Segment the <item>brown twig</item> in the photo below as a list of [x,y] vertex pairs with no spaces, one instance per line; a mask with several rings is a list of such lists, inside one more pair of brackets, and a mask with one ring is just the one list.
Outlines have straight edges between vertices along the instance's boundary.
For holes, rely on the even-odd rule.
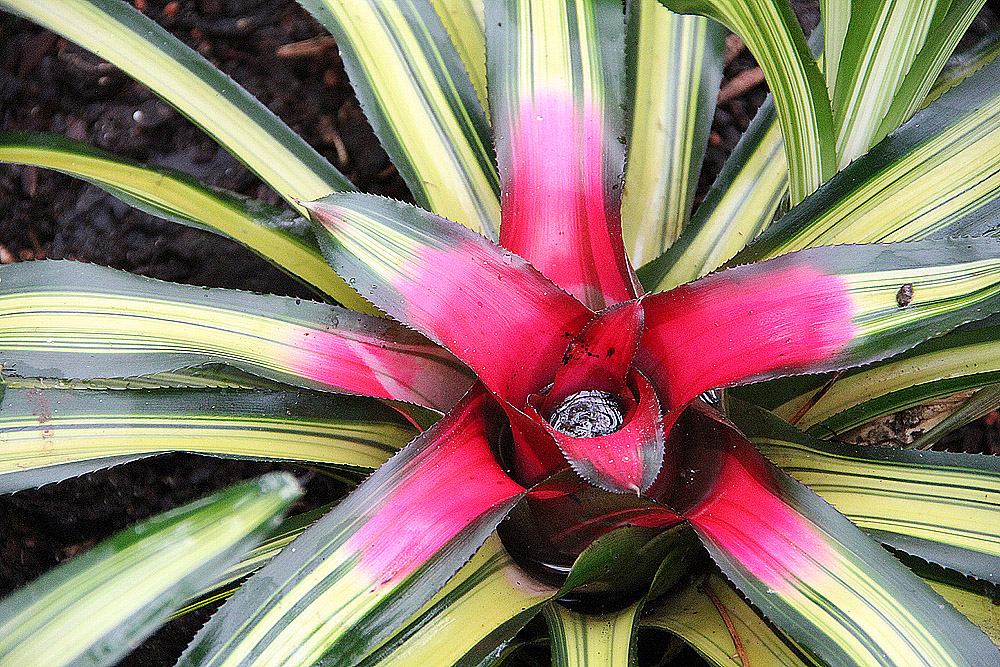
[[764,75],[760,67],[756,67],[741,72],[724,84],[720,90],[717,102],[717,104],[721,104],[735,98],[740,96],[749,90],[764,82]]
[[799,410],[788,422],[794,426],[832,387],[834,383],[840,379],[845,370],[839,370],[821,387],[813,394]]
[[277,48],[276,55],[281,58],[296,58],[313,57],[321,55],[330,49],[336,47],[336,43],[333,37],[328,35],[323,35],[297,42],[282,45]]

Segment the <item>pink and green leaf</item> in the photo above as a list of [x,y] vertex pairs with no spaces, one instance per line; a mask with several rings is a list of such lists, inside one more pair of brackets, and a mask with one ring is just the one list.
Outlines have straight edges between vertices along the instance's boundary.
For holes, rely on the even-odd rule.
[[229,390],[194,389],[110,390],[14,388],[7,386],[0,397],[0,493],[38,486],[136,458],[174,450],[225,457],[300,461],[375,469],[410,440],[417,432],[397,411],[373,399],[302,390]]
[[443,23],[430,0],[390,1],[299,0],[302,5],[333,34],[361,105],[392,161],[404,179],[419,205],[495,239],[500,220],[499,184],[486,115],[475,90]]
[[943,601],[936,593],[819,497],[775,468],[734,428],[700,407],[688,411],[676,428],[684,429],[685,459],[681,464],[695,471],[670,499],[683,513],[726,576],[780,629],[833,667],[864,665],[940,667],[946,665],[987,667],[1000,661],[1000,651],[979,629]]
[[993,239],[959,239],[939,241],[817,248],[788,255],[767,262],[730,269],[643,300],[646,325],[638,357],[641,369],[657,386],[666,410],[673,410],[710,388],[796,373],[814,373],[845,368],[885,358],[964,323],[986,316],[1000,300],[1000,241]]
[[768,459],[795,479],[808,486],[864,531],[890,548],[995,584],[1000,583],[1000,511],[994,499],[1000,492],[1000,463],[998,457],[853,445],[815,439],[766,412],[730,398],[728,414]]
[[526,1],[509,0],[487,7],[487,64],[490,77],[490,105],[501,178],[501,245],[529,261],[536,269],[595,310],[636,297],[638,285],[624,252],[620,221],[624,131],[620,75],[624,70],[623,58],[624,22],[621,3],[614,0],[562,0]]
[[439,343],[468,365],[497,396],[518,406],[552,381],[552,375],[568,344],[594,314],[519,257],[463,227],[408,204],[371,196],[345,193],[307,204],[317,225],[322,250],[333,267],[368,300],[393,317]]
[[523,491],[496,463],[491,447],[497,407],[481,388],[471,392],[452,412],[385,464],[344,501],[305,532],[255,576],[211,619],[182,657],[179,665],[311,665],[322,659],[324,665],[351,665],[380,644],[432,597],[485,540]]
[[195,365],[227,364],[258,375],[299,386],[400,400],[444,411],[452,407],[472,382],[467,370],[444,350],[395,323],[328,305],[288,298],[170,284],[90,264],[50,261],[0,266],[0,345],[6,372],[21,376],[77,379],[117,377],[162,372]]

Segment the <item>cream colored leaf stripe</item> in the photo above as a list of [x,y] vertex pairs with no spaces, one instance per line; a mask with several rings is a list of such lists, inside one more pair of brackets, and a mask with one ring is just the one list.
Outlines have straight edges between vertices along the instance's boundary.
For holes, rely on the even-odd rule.
[[578,613],[558,604],[545,605],[544,612],[548,624],[551,643],[552,666],[557,667],[613,667],[633,664],[632,651],[637,619],[642,603],[636,603],[619,611],[600,615]]
[[515,565],[494,532],[467,564],[409,621],[379,648],[359,663],[359,667],[421,667],[428,664],[447,665],[481,664],[533,617],[542,604],[556,595],[558,590],[537,582]]
[[0,602],[0,663],[7,665],[111,665],[157,628],[187,595],[197,590],[205,577],[213,577],[243,555],[280,521],[281,515],[300,493],[298,485],[288,473],[276,473],[242,484],[151,519],[116,534],[93,549],[50,572]]
[[374,0],[370,2],[331,0],[306,0],[301,3],[336,37],[350,77],[381,141],[421,206],[494,239],[499,227],[499,187],[486,115],[452,42],[429,0]]
[[[715,573],[703,578],[696,578],[659,604],[653,604],[643,615],[641,622],[642,626],[661,628],[669,631],[681,638],[714,664],[723,667],[750,667],[758,665],[779,665],[783,667],[826,667],[812,659],[790,639],[776,631],[753,609],[722,575]],[[730,628],[737,634],[735,641]]]
[[[891,331],[912,323],[953,312],[993,298],[1000,294],[1000,257],[948,265],[841,275],[850,292],[856,309],[852,321],[857,328],[857,336],[868,336]],[[977,319],[971,313],[968,319]]]
[[817,193],[768,229],[758,242],[733,259],[737,262],[757,261],[802,248],[843,243],[885,242],[991,233],[1000,204],[1000,89],[996,83],[1000,74],[1000,62],[992,63],[964,81],[915,116],[883,144],[845,168]]
[[798,22],[789,5],[775,0],[753,0],[749,2],[735,2],[731,0],[660,0],[667,6],[680,11],[701,13],[721,21],[742,37],[760,64],[774,94],[790,172],[790,196],[792,204],[798,203],[835,173],[835,133],[830,101],[824,80],[810,53]]
[[840,128],[836,142],[840,169],[867,151],[901,84],[924,41],[939,7],[949,3],[927,2],[908,3],[886,0],[882,2],[858,6],[852,13],[852,21],[846,36],[844,53],[851,55],[851,61],[841,58],[833,98],[834,112]]
[[786,196],[788,185],[788,170],[780,128],[776,121],[773,102],[769,100],[761,109],[739,143],[703,202],[698,208],[684,234],[662,255],[637,270],[637,275],[650,292],[665,291],[708,274],[734,256],[773,221],[775,212]]
[[892,533],[928,540],[1000,558],[1000,481],[1000,471],[963,465],[967,457],[955,454],[950,467],[939,457],[904,451],[903,456],[877,457],[859,447],[830,443],[821,447],[756,436],[753,441],[770,460],[815,491],[864,530]]
[[638,0],[630,4],[628,40],[634,43],[635,54],[630,53],[627,60],[632,82],[629,106],[632,110],[622,208],[622,222],[627,252],[635,266],[646,263],[665,251],[680,234],[689,218],[721,76],[724,35],[720,24],[702,17],[677,15],[664,8],[657,0]]
[[183,451],[231,457],[292,460],[370,468],[377,467],[415,435],[415,430],[393,411],[373,400],[301,391],[280,392],[256,390],[58,390],[18,389],[7,387],[0,401],[0,491],[9,491],[59,480],[60,466],[89,460],[99,465],[102,459],[174,451]]

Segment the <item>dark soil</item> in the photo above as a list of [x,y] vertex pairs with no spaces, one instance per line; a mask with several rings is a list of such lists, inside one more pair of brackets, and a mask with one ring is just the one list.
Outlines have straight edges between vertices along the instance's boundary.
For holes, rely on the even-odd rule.
[[[215,63],[274,111],[363,190],[407,199],[407,189],[374,137],[347,82],[336,48],[331,43],[292,57],[279,49],[326,33],[291,0],[136,0],[132,3]],[[100,59],[61,38],[21,20],[0,13],[0,129],[57,132],[128,158],[184,170],[210,183],[278,204],[280,198],[242,165],[163,102]],[[46,258],[69,258],[102,264],[166,280],[308,297],[310,292],[239,245],[210,234],[167,223],[130,208],[95,187],[63,175],[29,167],[0,165],[0,263]],[[0,498],[0,596],[127,525],[227,485],[279,466],[173,453]],[[717,109],[700,186],[703,195],[766,95],[764,84],[748,86]],[[173,621],[130,656],[122,665],[170,665],[208,614],[204,612]],[[309,494],[297,510],[327,502],[338,494],[338,485],[301,468],[288,467],[309,484]],[[734,42],[724,84],[755,67],[752,57]],[[808,29],[815,25],[819,13],[812,6],[799,14]],[[995,23],[987,9],[979,27]]]

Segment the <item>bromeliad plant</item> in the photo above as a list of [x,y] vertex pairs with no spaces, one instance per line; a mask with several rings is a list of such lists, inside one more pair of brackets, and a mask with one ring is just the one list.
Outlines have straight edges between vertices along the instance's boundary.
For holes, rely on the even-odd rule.
[[[944,65],[982,2],[821,2],[826,39],[807,41],[784,0],[664,0],[671,9],[708,15],[740,33],[761,64],[774,93],[693,217],[693,190],[720,77],[723,30],[709,19],[674,14],[651,0],[575,0],[464,2],[457,0],[299,0],[333,34],[372,123],[419,206],[352,192],[350,183],[228,78],[120,0],[2,0],[1,5],[57,31],[119,65],[181,110],[274,187],[304,219],[207,186],[184,174],[134,164],[54,136],[3,134],[0,159],[55,168],[89,180],[149,212],[236,238],[299,278],[335,305],[161,283],[91,265],[41,261],[0,268],[0,353],[5,373],[1,485],[8,492],[163,451],[180,450],[378,469],[326,515],[297,517],[238,565],[194,570],[207,592],[258,569],[197,635],[180,665],[491,664],[516,659],[530,618],[545,615],[555,664],[630,664],[637,627],[667,629],[718,665],[998,665],[996,618],[988,593],[1000,580],[999,466],[993,458],[845,445],[841,436],[875,418],[955,392],[981,391],[948,424],[986,403],[1000,370],[1000,241],[991,238],[1000,192],[1000,73],[991,41]],[[75,571],[40,580],[0,608],[1,663],[59,648],[47,663],[106,664],[163,618],[138,616],[126,575],[94,557]],[[88,632],[74,594],[88,586],[123,598],[102,611],[101,631]],[[179,605],[177,568],[144,568],[156,609]],[[116,560],[139,563],[156,549],[132,550]],[[786,197],[792,208],[772,223]]]

